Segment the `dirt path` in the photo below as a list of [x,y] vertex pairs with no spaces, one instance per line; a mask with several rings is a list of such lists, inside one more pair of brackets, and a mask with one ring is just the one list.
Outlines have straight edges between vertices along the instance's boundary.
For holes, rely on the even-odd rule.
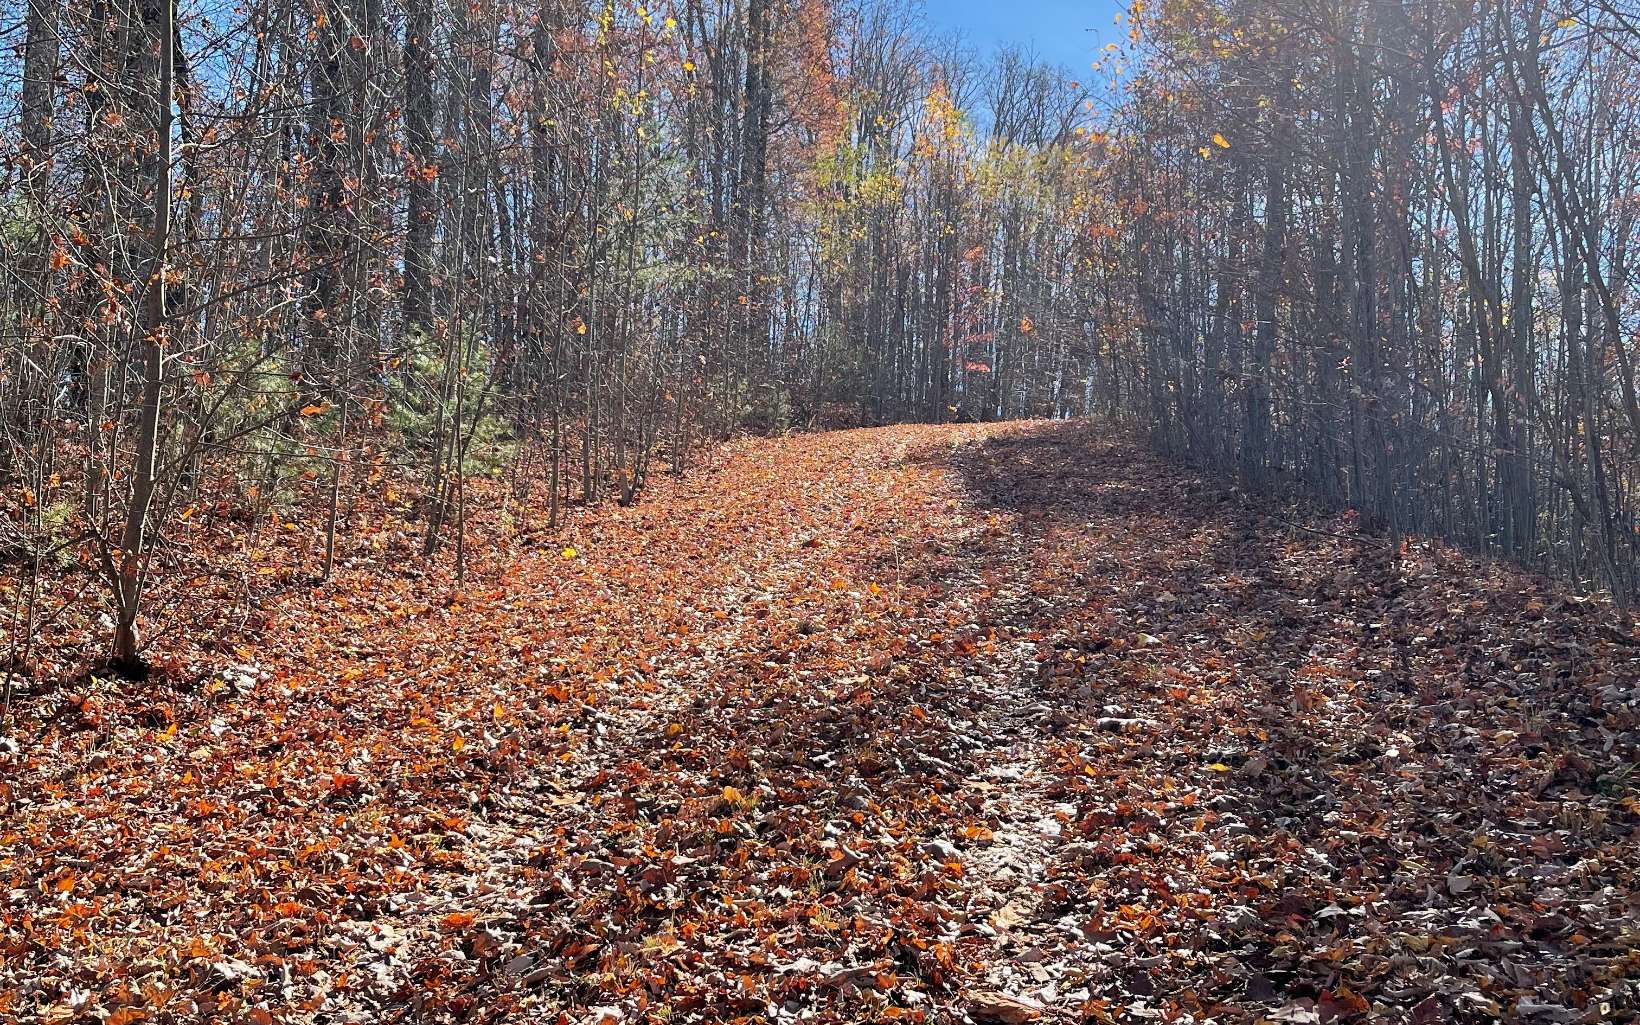
[[[640,1016],[656,1010],[725,1014],[723,995],[686,993],[701,982],[663,964],[709,958],[725,938],[717,902],[769,904],[758,886],[788,876],[820,899],[805,911],[824,915],[827,892],[841,894],[878,868],[854,864],[887,843],[897,864],[953,880],[918,884],[947,894],[953,919],[982,923],[1028,880],[1021,857],[988,858],[973,842],[984,826],[952,835],[932,824],[917,834],[885,806],[903,803],[898,776],[908,770],[945,788],[981,767],[959,819],[992,818],[1018,802],[1024,769],[998,769],[997,757],[1026,758],[1014,710],[1028,695],[1033,647],[998,609],[1023,598],[1017,540],[999,518],[977,510],[946,462],[953,451],[993,435],[994,429],[951,432],[911,428],[846,436],[833,455],[792,474],[807,439],[762,444],[733,456],[695,489],[646,504],[640,530],[736,508],[754,514],[673,551],[711,560],[666,598],[708,612],[646,657],[656,682],[635,694],[618,679],[571,730],[573,758],[525,768],[462,827],[466,857],[393,903],[392,914],[339,930],[352,964],[371,978],[360,1020],[408,1001],[414,1014]],[[824,934],[820,945],[788,947],[784,965],[737,953],[776,972],[771,990],[791,995],[763,1008],[800,1016],[841,999],[882,1006],[916,980],[880,984],[887,961],[850,955],[852,945]],[[942,753],[899,745],[876,691],[884,673],[916,691],[913,721]],[[779,803],[779,831],[801,822],[750,879],[724,867],[724,855],[772,830],[764,803]],[[575,552],[592,578],[626,573],[602,559],[605,542],[595,540]],[[619,977],[652,957],[661,962],[645,989]],[[659,584],[645,575],[676,572],[663,564],[635,567],[634,591]],[[773,887],[789,921],[800,918],[790,886]],[[616,898],[633,885],[667,895],[642,894],[624,908]],[[798,792],[782,792],[772,768],[784,764]],[[728,1005],[755,1011],[756,991],[737,994]],[[428,963],[447,973],[422,992]],[[826,706],[841,699],[859,708],[845,717]],[[453,945],[482,969],[464,974]],[[513,591],[508,608],[537,602]],[[955,659],[941,648],[958,636]],[[541,561],[515,575],[531,580]]]
[[[739,542],[785,552],[721,595],[711,659],[656,661],[665,685],[650,699],[600,708],[573,771],[526,775],[504,805],[466,829],[479,842],[473,859],[392,923],[372,922],[358,933],[396,938],[388,957],[369,957],[383,1007],[403,999],[418,962],[448,960],[451,932],[474,931],[487,970],[441,981],[436,1010],[492,1016],[562,1012],[596,1021],[600,1018],[873,1015],[899,1009],[942,1017],[1012,1011],[1076,1002],[1025,962],[1060,821],[1072,808],[1044,804],[1047,706],[1035,693],[1036,644],[1029,631],[1048,603],[1029,588],[1027,552],[1013,517],[982,507],[950,460],[998,434],[994,429],[869,431],[848,438],[847,459],[779,489],[803,528]],[[771,495],[743,496],[759,508]],[[544,813],[536,792],[552,790]],[[543,850],[543,831],[559,840]]]

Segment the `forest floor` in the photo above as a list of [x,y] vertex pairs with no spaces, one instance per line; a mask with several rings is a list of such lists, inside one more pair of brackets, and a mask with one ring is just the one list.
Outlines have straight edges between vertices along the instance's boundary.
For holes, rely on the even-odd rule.
[[485,549],[461,590],[440,577],[355,566],[328,583],[273,594],[209,672],[145,685],[97,682],[22,698],[0,788],[0,880],[4,885],[0,1019],[29,1022],[769,1021],[1584,1022],[1628,1020],[1640,989],[1640,792],[1635,789],[1640,647],[1614,629],[1611,610],[1519,573],[1416,542],[1396,554],[1340,517],[1304,516],[1195,477],[1085,423],[888,428],[742,443],[636,505],[579,511],[566,529]]

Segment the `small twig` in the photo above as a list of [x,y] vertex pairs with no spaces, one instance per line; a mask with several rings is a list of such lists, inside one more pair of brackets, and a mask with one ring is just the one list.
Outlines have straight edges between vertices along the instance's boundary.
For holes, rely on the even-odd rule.
[[1327,531],[1286,520],[1278,516],[1270,515],[1270,519],[1289,528],[1310,534],[1338,540],[1377,545],[1387,548],[1394,547],[1390,541],[1369,535],[1336,533]]

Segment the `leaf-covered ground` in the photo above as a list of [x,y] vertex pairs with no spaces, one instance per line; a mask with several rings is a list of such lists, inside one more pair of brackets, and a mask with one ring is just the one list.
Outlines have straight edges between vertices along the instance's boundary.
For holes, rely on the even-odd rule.
[[1415,543],[1397,558],[1344,519],[1300,519],[1169,466],[1084,424],[863,430],[745,444],[634,507],[580,511],[566,530],[488,549],[466,584],[361,564],[320,589],[290,588],[265,603],[211,670],[180,682],[64,689],[24,700],[16,749],[4,755],[0,1019],[31,1022],[788,1021],[1628,1021],[1640,972],[1635,874],[1640,806],[1632,790],[1640,651],[1601,603],[1570,598],[1540,581]]

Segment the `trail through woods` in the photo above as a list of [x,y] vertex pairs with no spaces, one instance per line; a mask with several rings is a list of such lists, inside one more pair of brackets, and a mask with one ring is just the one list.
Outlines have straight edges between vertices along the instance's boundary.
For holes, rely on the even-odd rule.
[[1610,630],[1610,611],[1518,574],[1413,543],[1398,561],[1344,517],[1302,521],[1179,471],[1082,423],[884,428],[747,443],[634,507],[583,511],[565,533],[491,555],[458,597],[415,576],[354,576],[284,595],[217,678],[153,699],[128,690],[31,699],[58,709],[8,758],[0,873],[6,878],[4,1016],[21,1021],[870,1021],[1622,1021],[1636,968],[1635,649]]

